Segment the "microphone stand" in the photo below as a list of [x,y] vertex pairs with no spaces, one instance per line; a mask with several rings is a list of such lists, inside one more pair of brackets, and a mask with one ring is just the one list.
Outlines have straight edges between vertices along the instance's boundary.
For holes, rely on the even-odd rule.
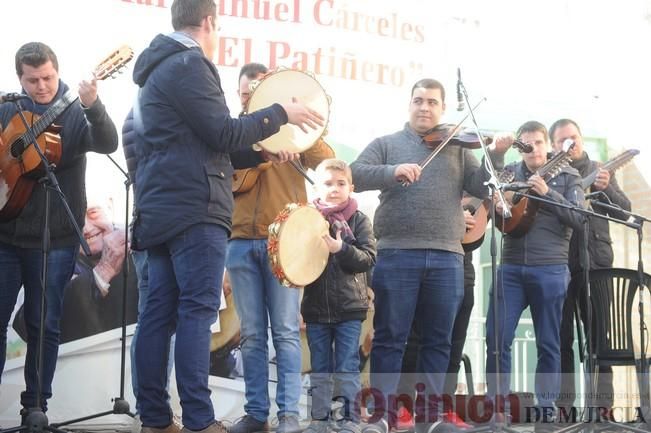
[[128,225],[129,221],[129,192],[132,181],[129,175],[108,153],[107,157],[125,177],[124,183],[125,187],[125,225],[124,229],[125,233],[123,268],[122,274],[123,278],[122,305],[121,341],[120,387],[120,392],[119,396],[113,398],[113,409],[86,416],[57,423],[52,425],[57,427],[64,426],[81,422],[91,419],[114,414],[124,414],[134,418],[135,414],[131,412],[129,403],[125,398],[125,383],[126,349],[127,303],[128,279],[130,270],[129,259]]
[[[634,222],[625,221],[595,212],[578,206],[570,205],[549,200],[537,195],[515,192],[520,196],[549,205],[569,209],[584,215],[584,248],[586,253],[584,257],[584,263],[590,261],[587,254],[588,242],[588,217],[602,218],[637,230],[639,242],[639,257],[638,268],[639,290],[643,291],[644,274],[641,268],[641,235],[642,221],[649,221],[646,217],[634,214],[619,207],[599,202],[593,201],[592,205],[596,204],[605,208],[629,215],[634,217]],[[586,365],[589,372],[592,365],[591,314],[590,288],[588,271],[585,272],[586,286],[586,316],[588,324],[586,335],[586,345],[588,349],[588,361]],[[640,305],[640,325],[642,353],[641,366],[641,371],[646,379],[646,362],[644,356],[644,333],[645,327],[642,308],[642,294],[639,301]],[[645,403],[648,410],[649,395],[646,380],[639,379],[638,383],[640,387],[640,399],[641,405]],[[621,427],[622,431],[630,431],[638,433],[648,433],[648,430],[641,429],[612,421],[606,421],[606,423]],[[585,428],[584,422],[557,430],[556,433],[566,433]],[[596,387],[591,381],[586,380],[589,394]]]
[[[497,248],[495,214],[495,201],[491,200],[490,208],[491,230],[490,252],[491,258],[491,284],[493,288],[493,309],[495,329],[495,343],[494,354],[497,366],[495,376],[497,385],[495,398],[494,411],[495,416],[492,425],[477,427],[466,431],[467,433],[491,431],[512,433],[516,433],[519,431],[506,426],[506,417],[502,407],[497,405],[500,394],[500,363],[498,342],[500,342],[500,337],[498,334],[497,319],[498,309],[498,291],[496,286],[497,280]],[[489,180],[485,183],[489,190],[489,197],[497,196],[502,206],[505,219],[511,216],[510,206],[505,199],[502,190],[502,185],[495,173],[491,158],[477,122],[471,105],[470,105],[466,89],[461,80],[459,72],[457,85],[457,89],[462,92],[480,143],[484,156],[484,163],[486,170],[490,176]]]
[[56,192],[66,212],[69,221],[75,230],[84,254],[90,256],[90,250],[66,200],[65,196],[61,190],[54,172],[55,165],[50,163],[39,145],[37,140],[24,115],[22,107],[16,99],[14,103],[17,112],[25,128],[24,136],[38,154],[45,174],[37,181],[44,187],[44,223],[42,241],[41,297],[40,304],[39,330],[37,348],[37,363],[36,367],[37,375],[36,404],[34,408],[29,408],[23,425],[1,430],[0,433],[8,433],[25,431],[31,433],[40,433],[46,431],[57,433],[67,433],[53,425],[49,425],[48,419],[43,410],[41,401],[44,335],[46,313],[46,298],[48,267],[48,257],[50,249],[50,213],[49,209],[50,201],[50,189]]

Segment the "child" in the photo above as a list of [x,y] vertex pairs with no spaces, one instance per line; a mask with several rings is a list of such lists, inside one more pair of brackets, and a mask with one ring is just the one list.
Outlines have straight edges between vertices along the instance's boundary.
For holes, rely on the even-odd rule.
[[[315,282],[305,287],[301,308],[303,318],[306,323],[307,338],[311,356],[312,421],[305,433],[327,433],[329,429],[330,408],[333,400],[343,402],[342,414],[344,419],[341,431],[345,433],[359,433],[359,414],[353,414],[355,398],[360,390],[359,365],[359,342],[362,322],[365,318],[368,307],[366,273],[375,264],[376,244],[369,218],[357,209],[357,201],[349,196],[353,189],[351,170],[345,162],[337,159],[328,159],[321,162],[316,170],[318,198],[313,202],[330,224],[330,232],[322,236],[329,249],[330,253],[326,268]],[[333,382],[337,383],[337,395],[333,396]]]

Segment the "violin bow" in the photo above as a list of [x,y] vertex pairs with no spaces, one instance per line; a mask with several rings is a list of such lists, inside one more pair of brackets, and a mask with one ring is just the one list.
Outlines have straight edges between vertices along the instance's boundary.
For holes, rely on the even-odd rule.
[[[455,135],[460,129],[463,123],[467,120],[470,115],[469,111],[455,126],[452,131],[445,140],[432,151],[424,160],[419,163],[419,166],[423,169],[433,160],[448,143],[452,140]],[[484,102],[487,99],[484,97],[473,107],[473,111],[478,108],[480,104]],[[401,182],[402,186],[407,186],[411,183],[406,180]]]
[[[457,124],[447,138],[435,149],[419,164],[421,168],[425,168],[440,152],[454,137],[461,128],[462,124],[467,120],[470,115],[469,111]],[[484,102],[487,99],[484,97],[473,107],[473,111],[478,108],[480,104]]]

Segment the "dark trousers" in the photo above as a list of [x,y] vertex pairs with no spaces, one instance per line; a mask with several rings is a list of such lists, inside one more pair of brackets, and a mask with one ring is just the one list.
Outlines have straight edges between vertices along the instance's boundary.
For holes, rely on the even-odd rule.
[[[450,356],[447,368],[443,390],[444,395],[453,395],[456,389],[461,360],[474,301],[475,270],[472,261],[472,251],[464,254],[464,295],[458,312],[454,321],[451,340]],[[410,395],[414,394],[414,377],[413,373],[417,373],[420,338],[417,324],[414,320],[408,339],[403,359],[401,372],[406,374],[402,375],[399,386],[399,392]]]

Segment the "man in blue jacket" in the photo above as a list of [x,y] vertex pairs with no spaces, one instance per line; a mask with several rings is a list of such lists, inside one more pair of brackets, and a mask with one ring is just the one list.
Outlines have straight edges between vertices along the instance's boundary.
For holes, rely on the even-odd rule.
[[136,363],[138,371],[138,401],[144,433],[171,432],[178,430],[173,423],[165,389],[168,351],[171,333],[176,332],[175,360],[177,384],[182,406],[184,430],[212,433],[226,432],[223,426],[215,421],[208,383],[210,326],[216,319],[219,306],[226,246],[230,230],[233,201],[231,187],[233,169],[229,152],[249,150],[249,157],[241,160],[251,166],[263,161],[263,157],[252,150],[252,145],[277,132],[282,124],[289,122],[304,128],[322,124],[322,117],[299,103],[278,104],[238,118],[232,118],[227,107],[217,71],[212,61],[217,42],[217,12],[214,0],[175,0],[171,6],[173,34],[156,36],[139,57],[134,68],[134,80],[140,88],[138,102],[134,107],[134,121],[137,134],[136,210],[133,241],[137,249],[147,249],[150,293],[140,321],[139,341],[136,351]]
[[[41,370],[37,372],[38,338],[40,324],[42,247],[45,207],[44,187],[34,185],[33,191],[17,217],[0,222],[0,350],[5,352],[7,328],[21,285],[25,289],[24,309],[27,337],[27,351],[25,363],[26,390],[20,395],[23,423],[28,413],[33,409],[47,411],[47,401],[52,395],[52,384],[58,353],[61,314],[63,308],[64,288],[72,276],[79,248],[79,239],[63,205],[55,193],[50,196],[50,242],[47,265],[46,296],[46,312]],[[97,85],[95,80],[81,82],[78,89],[79,101],[74,100],[75,95],[59,77],[57,56],[49,46],[40,42],[29,42],[20,47],[16,54],[16,72],[26,98],[21,104],[28,121],[33,123],[38,116],[51,115],[63,98],[69,102],[65,111],[55,119],[60,126],[61,156],[54,171],[60,187],[67,200],[77,225],[83,228],[86,209],[85,181],[86,171],[86,151],[108,154],[116,150],[118,143],[116,128],[97,94]],[[0,130],[6,130],[9,124],[21,123],[13,103],[0,104]],[[38,373],[41,374],[41,406],[37,407]],[[5,180],[4,175],[0,179],[0,192],[4,192]],[[0,359],[0,373],[4,367],[4,355]],[[6,209],[7,202],[0,202],[0,210]]]

